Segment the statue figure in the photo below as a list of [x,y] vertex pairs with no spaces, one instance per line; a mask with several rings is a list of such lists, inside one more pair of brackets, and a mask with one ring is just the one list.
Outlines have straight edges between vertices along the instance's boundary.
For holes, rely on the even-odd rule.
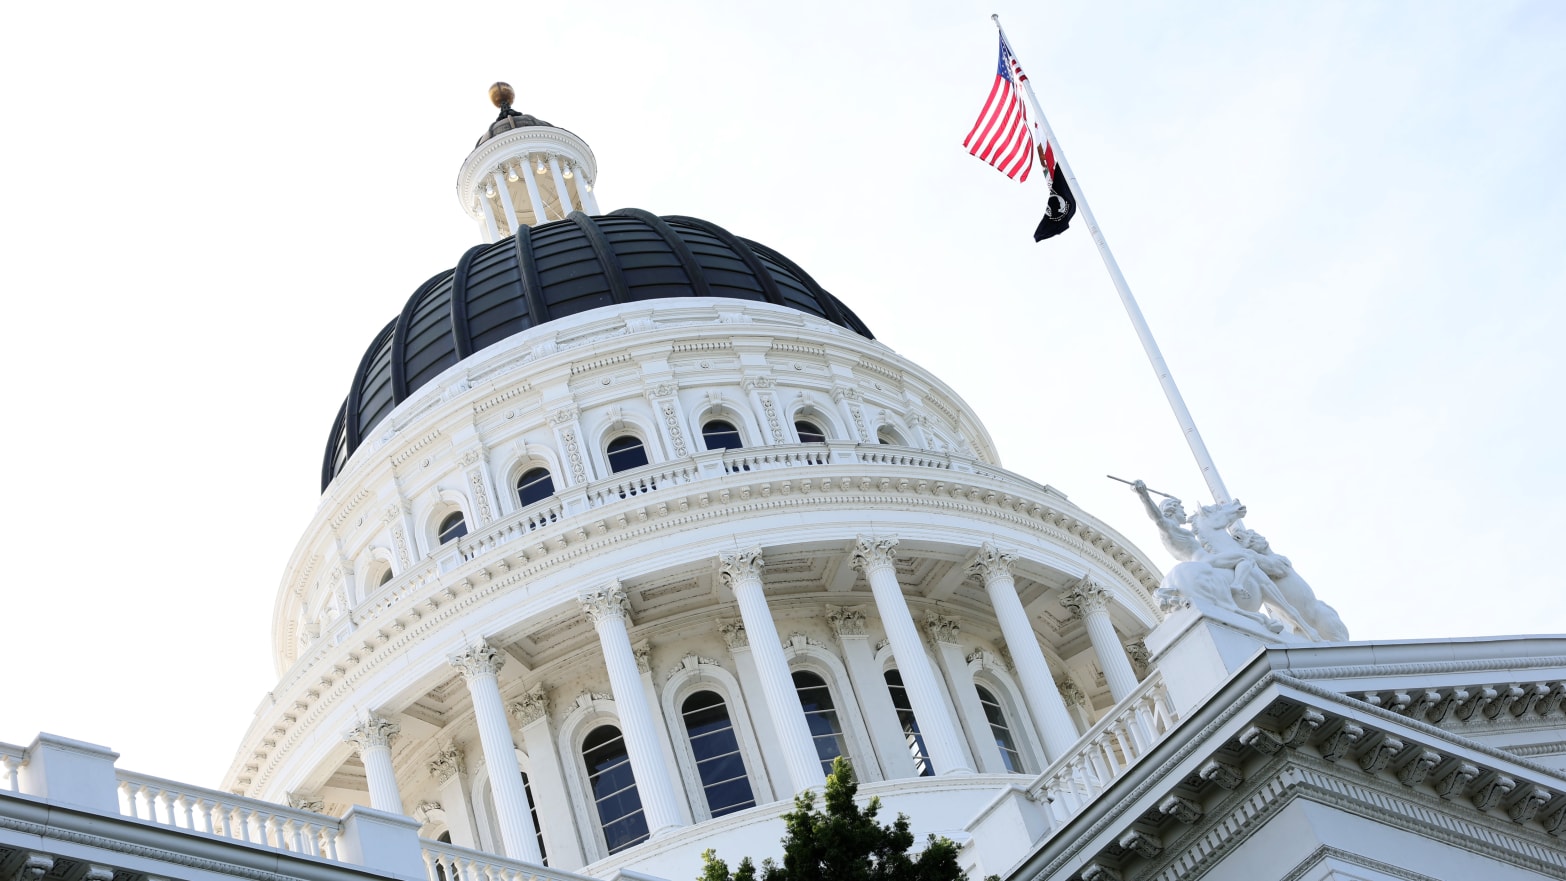
[[1233,531],[1236,539],[1254,558],[1255,563],[1271,582],[1272,591],[1265,601],[1279,616],[1289,619],[1295,630],[1313,640],[1348,641],[1349,634],[1338,613],[1328,604],[1318,599],[1309,585],[1294,569],[1291,561],[1283,555],[1273,552],[1267,539],[1252,530],[1241,528]]
[[1184,527],[1188,519],[1180,499],[1166,496],[1156,507],[1150,498],[1150,491],[1143,481],[1137,480],[1132,485],[1142,501],[1149,516],[1159,528],[1161,539],[1167,551],[1179,561],[1194,561],[1201,556],[1201,545],[1193,531]]

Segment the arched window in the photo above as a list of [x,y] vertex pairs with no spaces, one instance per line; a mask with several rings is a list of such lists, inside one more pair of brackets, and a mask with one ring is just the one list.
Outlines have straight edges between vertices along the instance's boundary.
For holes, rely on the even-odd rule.
[[705,448],[709,450],[724,449],[739,449],[743,447],[742,439],[738,430],[732,423],[722,420],[710,420],[703,425],[702,430],[703,440]]
[[796,420],[794,424],[800,443],[825,443],[827,439],[825,433],[813,422],[801,420]]
[[718,694],[710,691],[699,691],[685,699],[681,710],[700,779],[711,816],[716,817],[754,806],[755,802],[731,719],[724,702]]
[[612,473],[616,473],[648,465],[649,461],[645,447],[641,439],[631,435],[622,435],[611,440],[606,449],[609,465]]
[[822,677],[810,671],[795,671],[792,676],[824,773],[830,773],[832,760],[839,755],[848,757],[841,724],[829,689]]
[[1024,768],[1021,758],[1000,703],[992,693],[984,687],[976,684],[975,688],[1003,762],[1008,772],[1015,773],[1024,773]]
[[591,731],[583,742],[582,751],[590,786],[609,853],[615,853],[648,839],[648,829],[625,745],[620,730],[612,725],[603,725]]
[[908,696],[899,672],[895,670],[887,670],[884,675],[885,681],[900,725],[902,729],[918,776],[933,776],[934,772]]
[[542,863],[548,866],[548,857],[536,804],[527,772],[521,770],[520,774],[530,814],[537,838],[537,843]]
[[554,486],[550,472],[544,468],[533,468],[520,475],[515,484],[520,506],[526,507],[548,498],[554,494]]
[[456,511],[446,516],[441,522],[437,532],[438,544],[443,545],[467,535],[467,529],[462,512]]
[[383,586],[390,582],[393,578],[393,573],[389,565],[382,572],[377,583],[377,587]]
[[888,426],[882,426],[877,429],[877,442],[880,444],[906,446],[906,444],[902,437],[892,428]]

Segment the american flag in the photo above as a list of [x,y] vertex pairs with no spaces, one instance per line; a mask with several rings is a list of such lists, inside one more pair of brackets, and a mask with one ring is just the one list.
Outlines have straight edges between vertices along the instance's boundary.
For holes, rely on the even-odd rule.
[[1024,99],[1020,92],[1021,83],[1027,79],[1003,35],[1000,39],[999,57],[996,77],[983,109],[963,144],[969,152],[1019,182],[1026,181],[1031,170],[1035,148],[1033,125],[1028,121]]

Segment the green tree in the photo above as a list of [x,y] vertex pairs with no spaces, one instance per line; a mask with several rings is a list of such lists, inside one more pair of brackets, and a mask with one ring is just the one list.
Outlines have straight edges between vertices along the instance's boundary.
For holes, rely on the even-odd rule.
[[824,810],[816,810],[815,793],[808,791],[796,797],[794,810],[782,816],[786,825],[782,863],[767,858],[758,870],[750,857],[744,857],[734,871],[710,849],[703,853],[703,870],[697,881],[901,881],[966,881],[957,861],[957,847],[951,840],[932,836],[924,850],[914,857],[907,853],[915,842],[907,816],[900,814],[889,827],[878,823],[879,799],[873,797],[862,810],[854,801],[858,786],[851,767],[843,758],[837,757],[825,785]]

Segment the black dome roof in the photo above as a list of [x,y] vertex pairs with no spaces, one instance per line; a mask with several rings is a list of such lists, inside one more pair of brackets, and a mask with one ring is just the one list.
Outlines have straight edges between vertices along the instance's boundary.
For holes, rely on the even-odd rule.
[[323,493],[360,444],[397,404],[461,359],[539,324],[603,306],[675,297],[720,297],[769,302],[817,316],[871,339],[873,335],[858,317],[787,257],[703,220],[678,216],[660,217],[638,209],[622,209],[600,217],[574,212],[565,220],[522,229],[515,237],[469,249],[454,268],[438,274],[414,291],[399,316],[378,333],[361,360],[347,398],[332,427],[322,467]]

